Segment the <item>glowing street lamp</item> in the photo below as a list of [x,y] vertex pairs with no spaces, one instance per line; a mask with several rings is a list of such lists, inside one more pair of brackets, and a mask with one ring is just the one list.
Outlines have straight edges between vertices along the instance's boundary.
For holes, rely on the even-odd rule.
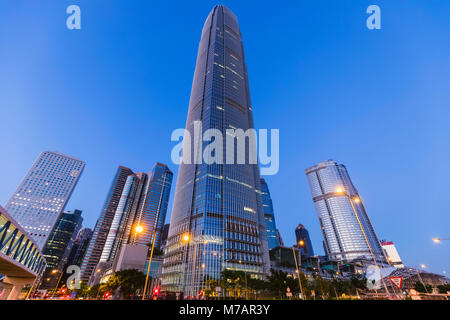
[[135,229],[136,233],[138,234],[143,232],[144,230],[144,228],[142,226],[138,225],[137,225]]
[[432,239],[434,241],[432,242],[438,243],[442,242],[440,241],[450,240],[450,238],[436,238]]
[[362,225],[354,204],[358,204],[362,201],[359,197],[351,196],[347,193],[343,187],[338,186],[337,188],[336,186],[335,192],[344,196],[348,198],[350,201],[351,206],[357,220],[366,242],[376,267],[378,268],[380,275],[380,277],[386,291],[386,293],[390,295],[382,274],[375,257],[372,249]]

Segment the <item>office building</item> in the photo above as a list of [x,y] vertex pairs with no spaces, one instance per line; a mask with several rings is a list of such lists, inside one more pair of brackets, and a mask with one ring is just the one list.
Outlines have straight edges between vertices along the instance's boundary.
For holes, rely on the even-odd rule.
[[[159,249],[161,234],[165,220],[170,193],[173,174],[165,164],[157,163],[150,174],[140,173],[134,173],[121,167],[113,183],[113,197],[107,199],[108,215],[108,220],[101,216],[96,227],[101,224],[103,232],[97,236],[95,231],[83,263],[84,269],[89,271],[89,276],[84,270],[83,279],[88,279],[98,264],[98,269],[105,269],[100,264],[114,265],[115,258],[119,259],[120,252],[124,246],[128,245],[127,253],[122,253],[120,261],[126,264],[126,257],[132,256],[137,252],[148,251],[155,240],[155,247]],[[137,248],[129,246],[139,246],[144,249]],[[144,264],[147,256],[143,258]],[[110,202],[114,200],[114,206]]]
[[260,179],[261,188],[262,200],[267,237],[268,245],[269,250],[274,248],[277,246],[281,245],[278,238],[276,225],[275,220],[273,205],[268,186],[264,178]]
[[404,266],[397,250],[393,242],[384,240],[381,240],[381,245],[384,251],[388,261],[393,267],[399,268],[403,268]]
[[113,219],[128,176],[133,174],[132,170],[123,166],[119,166],[114,177],[99,217],[94,228],[94,232],[91,239],[81,266],[81,279],[86,282],[88,282],[91,275],[99,262],[111,225]]
[[46,151],[41,153],[13,195],[6,204],[5,208],[35,241],[41,251],[46,242],[58,219],[62,213],[84,169],[85,163],[78,159],[55,152]]
[[83,219],[81,216],[82,210],[74,210],[73,212],[69,211],[62,213],[50,235],[47,242],[43,248],[42,252],[47,262],[47,267],[44,273],[41,289],[55,287],[60,275],[65,272],[65,268],[67,264],[70,253],[75,242],[76,236],[81,228]]
[[[183,141],[183,160],[180,164],[167,244],[162,271],[162,286],[164,290],[182,292],[186,296],[197,296],[204,288],[208,280],[221,278],[222,271],[226,269],[246,271],[250,276],[259,277],[269,273],[270,267],[266,230],[262,205],[259,166],[250,162],[251,147],[245,149],[245,160],[243,164],[236,164],[237,153],[232,145],[218,151],[216,161],[209,161],[214,155],[207,155],[205,161],[198,161],[200,152],[196,152],[195,127],[200,123],[203,132],[213,129],[221,133],[222,137],[230,136],[235,142],[237,133],[231,134],[231,130],[241,129],[245,132],[253,127],[253,111],[250,99],[248,78],[241,34],[236,16],[222,4],[213,8],[204,25],[199,47],[186,125],[186,129],[195,141]],[[225,162],[221,158],[234,160]]]
[[373,261],[372,252],[376,260],[380,263],[387,263],[383,250],[357,190],[352,182],[345,166],[329,160],[306,169],[306,173],[320,225],[323,234],[326,254],[332,260],[348,261],[356,259],[369,261]]
[[279,230],[280,229],[276,229],[277,238],[278,242],[280,245],[280,246],[284,246],[284,240],[283,242],[281,234]]
[[93,230],[89,228],[82,228],[78,233],[68,259],[68,265],[76,265],[81,267],[82,262],[93,234]]
[[[301,247],[301,251],[303,256],[307,258],[313,256],[314,256],[314,252],[310,238],[308,230],[301,224],[299,224],[295,230],[296,241],[296,245],[300,247]],[[298,244],[301,242],[303,245]]]

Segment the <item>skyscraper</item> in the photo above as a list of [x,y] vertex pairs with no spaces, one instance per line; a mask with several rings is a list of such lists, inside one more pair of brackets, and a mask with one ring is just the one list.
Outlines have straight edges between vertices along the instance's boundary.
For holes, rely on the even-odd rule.
[[276,226],[274,213],[272,200],[271,198],[269,189],[265,179],[261,178],[260,181],[261,185],[262,201],[266,228],[268,245],[269,250],[274,248],[277,246],[281,245],[278,238],[277,230]]
[[399,268],[403,268],[404,266],[397,250],[393,242],[384,240],[381,240],[381,245],[384,251],[389,263],[394,267]]
[[[165,220],[170,193],[173,174],[165,164],[157,163],[150,174],[140,173],[134,173],[129,169],[120,166],[105,204],[107,210],[103,210],[95,228],[93,236],[82,265],[82,279],[87,281],[98,263],[112,262],[118,255],[123,245],[130,244],[147,247],[155,241],[155,245],[158,249],[160,242],[160,236]],[[141,232],[136,231],[137,226],[142,228]],[[101,228],[101,232],[95,233]]]
[[276,229],[276,231],[278,242],[280,246],[284,246],[284,240],[283,242],[281,234],[279,230],[280,229]]
[[[324,239],[324,245],[327,256],[332,260],[341,260],[345,261],[357,259],[366,260],[373,260],[370,250],[371,249],[377,261],[382,263],[386,263],[386,259],[375,231],[367,214],[357,190],[353,184],[344,165],[328,160],[306,169],[306,173]],[[358,215],[356,216],[353,210],[353,206]]]
[[[121,197],[101,257],[100,262],[113,261],[123,244],[131,244],[145,246],[150,246],[155,240],[155,247],[159,249],[161,232],[163,228],[165,220],[172,182],[173,174],[165,164],[157,163],[154,167],[151,174],[138,173],[129,176]],[[141,226],[143,231],[139,233],[134,230],[136,226]]]
[[34,239],[40,251],[47,241],[50,233],[65,207],[83,171],[85,164],[84,162],[75,158],[54,152],[44,151],[39,156],[32,167],[7,203],[5,208]]
[[[43,248],[42,252],[47,262],[47,267],[45,271],[42,284],[42,288],[48,288],[53,287],[57,284],[57,280],[62,273],[68,261],[68,258],[74,244],[76,236],[81,228],[83,219],[81,216],[82,211],[78,210],[74,210],[73,212],[68,211],[62,213],[50,235],[47,242]],[[60,270],[56,274],[51,272],[56,269]]]
[[[301,224],[299,224],[295,230],[295,233],[297,246],[301,247],[301,252],[303,256],[308,258],[309,257],[314,256],[314,253],[308,230]],[[299,246],[299,241],[303,241],[303,246]]]
[[[166,251],[162,273],[162,286],[167,290],[184,292],[186,296],[198,295],[208,279],[220,279],[224,269],[245,270],[250,274],[261,276],[268,273],[270,268],[266,231],[261,195],[259,168],[257,164],[228,164],[199,162],[195,142],[191,140],[183,145],[183,160],[186,160],[186,154],[194,154],[194,161],[184,161],[180,165]],[[254,127],[247,72],[241,35],[236,16],[225,5],[214,6],[204,25],[200,41],[187,118],[186,130],[193,135],[196,123],[201,122],[202,132],[212,129],[220,132],[225,138],[230,130],[241,129],[245,131]],[[236,157],[233,146],[223,146],[223,158]],[[189,148],[189,144],[194,146],[194,152]],[[246,159],[249,154],[246,149]]]
[[84,228],[80,230],[79,231],[76,237],[75,242],[70,253],[68,260],[68,265],[76,265],[80,267],[81,267],[82,262],[88,246],[93,234],[93,230],[89,228]]
[[119,166],[107,195],[107,196],[99,217],[96,223],[93,234],[81,266],[81,279],[86,282],[88,281],[92,273],[96,267],[100,259],[111,225],[113,219],[118,206],[121,195],[128,177],[128,176],[133,174],[132,170],[123,166]]

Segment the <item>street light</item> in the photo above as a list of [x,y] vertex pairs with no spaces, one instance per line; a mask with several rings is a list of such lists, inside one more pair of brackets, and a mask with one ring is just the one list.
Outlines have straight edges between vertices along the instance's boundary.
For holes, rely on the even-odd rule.
[[135,229],[136,233],[137,234],[142,233],[144,229],[143,228],[142,226],[138,225],[138,227],[137,225]]
[[[56,285],[56,286],[53,291],[52,296],[52,300],[54,297],[55,293],[57,289],[63,274],[62,270],[61,273]],[[58,273],[59,270],[57,269],[53,269],[51,272],[51,274],[54,274]]]
[[[294,247],[293,245],[292,249],[295,262],[296,266],[296,271],[298,275],[299,287],[300,287],[302,300],[305,300],[305,297],[303,293],[303,290],[301,282],[300,272]],[[300,249],[300,268],[301,266],[301,248],[303,247],[304,243],[303,239],[298,242],[298,245]]]
[[359,197],[351,196],[341,187],[337,187],[336,189],[336,193],[344,196],[348,198],[350,201],[351,206],[359,225],[365,239],[367,245],[376,267],[378,268],[380,276],[380,278],[383,284],[387,294],[390,296],[390,292],[389,292],[383,277],[380,267],[379,267],[373,252],[370,244],[367,238],[366,234],[364,230],[358,214],[354,205],[354,203],[358,204],[362,201]]
[[[208,240],[204,240],[203,238],[197,239],[196,239],[189,234],[190,233],[184,233],[181,238],[182,242],[188,243],[189,245],[192,241],[194,245],[194,253],[192,266],[191,285],[192,289],[192,293],[196,292],[193,290],[194,284],[196,267],[197,253],[197,245],[200,244],[208,244]],[[205,269],[206,268],[206,264],[202,264],[200,268]]]
[[436,243],[440,243],[442,241],[450,240],[450,238],[433,238],[435,239],[431,239]]

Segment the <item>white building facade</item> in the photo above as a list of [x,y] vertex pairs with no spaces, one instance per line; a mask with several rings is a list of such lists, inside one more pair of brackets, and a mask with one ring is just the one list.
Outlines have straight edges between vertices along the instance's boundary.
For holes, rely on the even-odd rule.
[[55,152],[43,151],[39,156],[32,167],[7,203],[5,208],[35,241],[41,251],[58,218],[63,211],[82,173],[85,166],[84,162],[78,159]]

